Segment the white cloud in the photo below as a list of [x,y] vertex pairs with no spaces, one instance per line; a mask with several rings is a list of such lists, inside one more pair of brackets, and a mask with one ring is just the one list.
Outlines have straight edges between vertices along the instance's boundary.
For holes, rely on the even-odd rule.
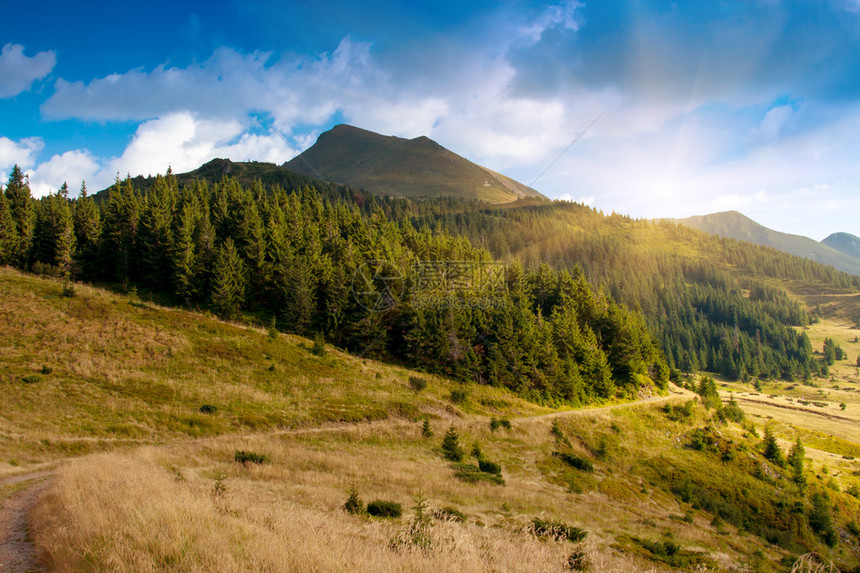
[[53,51],[38,52],[35,56],[29,57],[23,54],[24,46],[17,44],[6,43],[0,53],[0,98],[6,98],[13,97],[25,91],[29,90],[34,82],[47,76],[53,69],[56,64],[56,57]]
[[80,188],[81,183],[85,180],[92,182],[99,165],[96,159],[87,150],[73,150],[54,156],[37,167],[26,172],[29,177],[31,192],[34,197],[42,197],[58,190],[64,182],[69,185],[70,195],[74,196]]
[[16,142],[8,138],[0,136],[0,171],[7,171],[17,164],[20,168],[25,169],[31,167],[35,163],[37,154],[44,148],[44,143],[41,138],[35,137],[25,138]]
[[255,160],[283,163],[298,153],[277,135],[256,135],[244,133],[245,127],[242,123],[232,120],[206,120],[200,119],[187,112],[179,112],[141,124],[131,142],[122,155],[108,161],[106,167],[100,175],[101,181],[109,176],[111,181],[118,172],[121,177],[129,173],[133,175],[144,175],[162,173],[170,166],[176,172],[189,171],[214,158],[219,157],[239,161]]

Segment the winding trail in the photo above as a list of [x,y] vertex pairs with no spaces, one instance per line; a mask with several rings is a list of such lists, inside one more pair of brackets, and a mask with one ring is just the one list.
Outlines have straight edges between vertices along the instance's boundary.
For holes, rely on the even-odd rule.
[[35,505],[37,498],[47,485],[47,479],[53,473],[44,471],[18,475],[0,480],[0,495],[7,488],[23,485],[25,486],[0,501],[0,570],[4,573],[28,573],[41,571],[36,562],[35,548],[28,532],[27,519],[29,513]]
[[[35,573],[43,571],[37,564],[34,545],[28,530],[28,515],[34,507],[39,496],[49,483],[54,471],[36,471],[0,479],[0,573]],[[514,421],[533,422],[567,416],[587,415],[596,411],[640,406],[674,401],[696,395],[683,389],[673,389],[668,395],[643,398],[631,402],[590,408],[575,409],[517,418]],[[353,423],[335,423],[316,427],[298,428],[269,432],[273,435],[314,433],[331,431],[348,426],[357,425]],[[183,442],[197,442],[223,438],[223,435],[181,441]],[[172,444],[161,444],[166,447]]]

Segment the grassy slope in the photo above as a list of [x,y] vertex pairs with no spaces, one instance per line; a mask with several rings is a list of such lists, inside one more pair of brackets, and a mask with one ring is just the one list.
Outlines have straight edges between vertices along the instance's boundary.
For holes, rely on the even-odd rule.
[[[107,449],[114,449],[64,464],[34,518],[34,533],[43,561],[72,570],[89,567],[118,571],[171,570],[262,571],[289,565],[302,570],[562,570],[574,546],[565,541],[539,542],[527,531],[531,517],[558,519],[590,531],[584,548],[599,571],[669,570],[635,539],[654,542],[675,541],[692,559],[727,569],[758,558],[766,572],[784,555],[761,540],[725,524],[713,524],[711,515],[681,502],[670,492],[677,475],[731,489],[737,484],[756,499],[774,500],[779,494],[764,481],[750,476],[747,466],[722,463],[717,455],[687,449],[691,430],[705,424],[708,414],[698,407],[689,423],[670,422],[659,405],[576,411],[556,417],[574,452],[594,463],[594,474],[568,468],[552,452],[563,449],[550,434],[550,418],[533,416],[547,411],[490,388],[470,387],[467,403],[454,406],[446,399],[455,384],[434,377],[420,394],[408,388],[409,371],[332,351],[320,359],[309,352],[309,341],[226,323],[199,314],[162,308],[80,285],[74,298],[62,297],[60,283],[0,269],[0,370],[5,401],[0,416],[2,474],[18,469],[8,466]],[[453,423],[467,452],[477,440],[487,458],[501,463],[506,486],[459,482],[439,453],[440,436]],[[414,496],[422,494],[433,509],[451,505],[467,514],[466,524],[440,522],[432,528],[430,551],[392,549],[391,542],[407,528]],[[403,503],[407,517],[382,521],[348,515],[340,509],[353,483],[366,502],[379,497]],[[759,441],[732,424],[721,431],[752,457]],[[248,467],[231,462],[236,449],[268,454],[270,463]],[[841,496],[840,526],[860,510],[851,497]],[[513,417],[513,430],[489,430],[489,416]],[[422,438],[418,419],[430,416],[434,438]],[[198,412],[204,402],[219,407],[213,416]],[[843,491],[855,479],[841,469]],[[227,494],[215,494],[219,474]],[[117,449],[117,444],[145,444]]]
[[[0,472],[9,467],[128,444],[155,443],[218,434],[400,416],[413,419],[423,412],[466,410],[487,413],[503,408],[507,415],[546,411],[513,396],[489,387],[474,387],[468,406],[456,408],[446,400],[455,383],[428,376],[429,388],[418,395],[408,387],[410,371],[330,350],[324,358],[311,354],[309,340],[281,334],[274,340],[265,330],[230,324],[197,313],[160,307],[79,284],[74,297],[63,297],[61,283],[0,268],[0,389],[5,397],[0,415]],[[217,406],[213,415],[200,412],[203,403]]]

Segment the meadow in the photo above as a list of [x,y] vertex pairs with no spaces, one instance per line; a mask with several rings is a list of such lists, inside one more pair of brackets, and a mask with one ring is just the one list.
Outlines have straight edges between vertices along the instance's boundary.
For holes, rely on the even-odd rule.
[[[343,353],[329,346],[320,353],[311,340],[216,319],[205,314],[160,307],[139,298],[76,284],[73,296],[64,295],[62,283],[0,269],[3,410],[0,414],[0,478],[48,468],[51,480],[31,516],[30,529],[40,563],[52,571],[450,571],[675,571],[787,571],[799,556],[812,550],[848,571],[857,564],[860,468],[854,458],[860,403],[852,325],[825,321],[808,328],[816,349],[824,337],[837,337],[850,356],[831,369],[832,378],[792,383],[742,384],[716,380],[724,402],[733,397],[747,413],[744,422],[722,421],[694,392],[671,384],[668,394],[600,408],[558,411],[531,404],[502,389],[456,382]],[[761,433],[770,426],[785,452],[799,435],[806,446],[808,492],[828,491],[839,543],[831,548],[805,525],[811,509],[785,469],[763,458]],[[446,459],[442,438],[453,427],[464,455],[459,463]],[[400,517],[377,517],[367,512],[373,502],[403,508]],[[352,491],[360,498],[361,512],[344,510]],[[19,490],[3,488],[6,498]]]

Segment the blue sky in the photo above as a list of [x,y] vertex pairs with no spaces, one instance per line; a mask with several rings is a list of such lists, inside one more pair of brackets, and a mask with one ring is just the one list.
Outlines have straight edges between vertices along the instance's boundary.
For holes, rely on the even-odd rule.
[[[254,0],[241,2],[17,3],[4,7],[6,26],[0,47],[0,175],[4,179],[15,162],[27,170],[35,195],[47,194],[66,180],[75,190],[85,178],[91,191],[108,186],[117,175],[189,170],[214,157],[282,163],[312,144],[320,133],[341,122],[400,137],[429,136],[455,152],[533,186],[550,197],[566,198],[637,217],[679,217],[736,208],[771,228],[822,238],[834,231],[860,232],[860,0],[701,2],[623,1],[541,2],[287,2]],[[600,119],[569,150],[562,152],[598,115]]]

